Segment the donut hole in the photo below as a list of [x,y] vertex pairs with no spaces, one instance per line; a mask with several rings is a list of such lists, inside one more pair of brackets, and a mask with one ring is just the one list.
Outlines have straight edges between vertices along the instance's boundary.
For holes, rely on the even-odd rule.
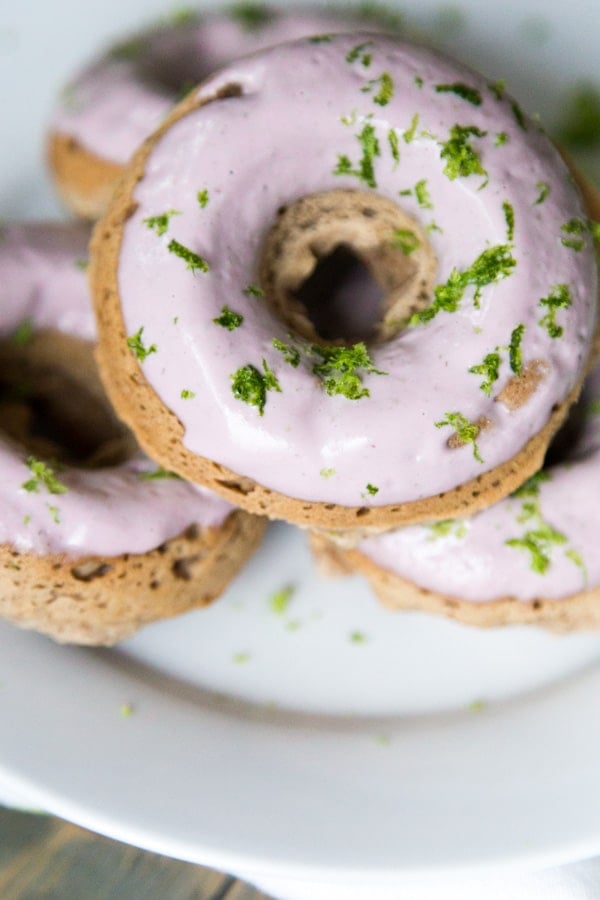
[[93,347],[88,343],[54,331],[46,331],[32,334],[22,343],[9,339],[0,339],[0,429],[36,457],[82,468],[95,468],[117,464],[132,456],[135,451],[135,442],[127,429],[116,417],[102,388],[93,359]]
[[293,300],[303,306],[307,317],[316,332],[317,337],[329,342],[341,341],[349,343],[374,340],[376,328],[383,316],[382,311],[383,291],[368,268],[348,245],[339,245],[328,255],[318,258],[312,272],[296,291],[292,292]]
[[263,244],[259,264],[259,282],[267,303],[292,331],[313,342],[351,344],[359,340],[374,343],[390,340],[406,327],[412,315],[431,303],[437,272],[437,260],[427,236],[417,221],[389,199],[365,192],[352,190],[335,190],[307,196],[280,208]]
[[553,438],[545,457],[544,466],[548,467],[575,462],[586,457],[592,452],[596,452],[600,439],[600,433],[594,434],[595,429],[590,429],[590,416],[596,415],[595,409],[597,396],[597,390],[590,386],[587,382],[577,403],[573,405],[565,422]]

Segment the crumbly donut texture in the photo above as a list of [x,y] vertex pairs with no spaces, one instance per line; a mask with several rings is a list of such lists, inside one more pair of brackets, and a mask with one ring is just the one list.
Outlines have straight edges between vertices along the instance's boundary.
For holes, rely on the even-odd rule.
[[0,544],[0,616],[21,627],[36,630],[60,642],[93,645],[111,645],[123,640],[148,623],[181,614],[207,605],[222,593],[260,543],[264,532],[265,520],[234,510],[219,527],[189,526],[184,532],[145,554],[122,554],[118,556],[68,556],[64,554],[41,555],[17,551],[12,545]]
[[75,77],[64,89],[51,121],[47,150],[48,163],[59,195],[66,206],[78,215],[95,220],[105,211],[122,170],[143,140],[161,123],[172,107],[190,88],[232,60],[272,45],[311,34],[357,30],[368,26],[394,29],[393,17],[374,11],[372,21],[366,9],[340,11],[311,8],[284,10],[257,3],[233,5],[229,11],[194,14],[193,10],[178,11],[172,18],[130,36],[110,48]]
[[36,629],[64,642],[111,643],[128,635],[141,624],[205,604],[218,595],[259,543],[265,524],[231,508],[221,497],[176,478],[139,453],[135,440],[113,414],[94,364],[93,343],[80,337],[94,332],[88,286],[81,262],[81,228],[68,226],[48,226],[44,241],[44,225],[6,225],[0,245],[0,400],[4,427],[0,439],[0,614],[17,624]]
[[[593,235],[583,202],[561,158],[542,132],[499,87],[427,50],[372,34],[297,42],[256,55],[216,74],[184,101],[137,154],[108,213],[95,230],[91,273],[100,332],[99,359],[102,375],[117,410],[150,455],[187,478],[207,485],[248,510],[313,527],[387,529],[411,522],[467,515],[506,496],[541,466],[547,445],[579,393],[595,327],[597,280]],[[264,239],[282,211],[300,199],[338,190],[341,198],[354,190],[364,198],[363,219],[373,221],[368,199],[377,195],[395,203],[418,223],[420,231],[393,229],[387,239],[402,257],[411,255],[426,232],[438,264],[437,281],[428,303],[383,342],[344,348],[312,343],[293,333],[258,279]]]
[[93,220],[97,219],[107,207],[119,178],[123,171],[123,167],[99,156],[80,144],[74,137],[59,133],[53,133],[48,137],[47,150],[47,161],[58,195],[66,207],[76,215],[84,219]]

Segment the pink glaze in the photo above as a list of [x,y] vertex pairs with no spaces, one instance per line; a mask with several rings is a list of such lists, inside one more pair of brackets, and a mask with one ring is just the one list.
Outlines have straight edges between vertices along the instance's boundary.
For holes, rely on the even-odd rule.
[[[34,476],[27,464],[28,453],[9,439],[0,435],[0,544],[9,544],[20,552],[63,553],[74,556],[144,553],[177,535],[192,523],[207,526],[220,525],[233,508],[213,493],[174,479],[143,480],[140,474],[157,471],[156,465],[140,455],[123,465],[98,470],[81,470],[66,467],[55,474],[67,491],[53,494],[41,483],[37,491],[23,488]],[[35,225],[6,225],[0,244],[0,337],[9,337],[23,320],[29,320],[34,329],[54,328],[88,340],[96,336],[86,276],[76,262],[86,257],[89,231],[85,226]]]
[[[376,35],[335,36],[328,44],[304,40],[257,54],[217,74],[198,89],[198,98],[210,98],[226,85],[239,84],[243,95],[211,102],[180,120],[155,144],[134,195],[138,207],[124,227],[118,273],[123,313],[128,336],[143,330],[144,345],[158,348],[141,363],[146,379],[184,425],[186,447],[292,497],[354,506],[399,503],[446,491],[512,458],[545,424],[555,404],[565,398],[582,374],[594,327],[597,275],[591,236],[585,231],[579,253],[563,244],[561,226],[573,218],[586,220],[583,202],[555,148],[532,120],[519,125],[510,98],[497,99],[482,77],[430,51]],[[440,311],[430,322],[411,327],[389,342],[370,348],[373,365],[387,375],[364,374],[370,396],[357,400],[328,395],[312,371],[314,361],[303,352],[299,367],[290,367],[271,341],[289,342],[288,329],[259,298],[243,293],[254,282],[262,241],[279,208],[304,195],[336,188],[370,189],[355,176],[334,174],[341,154],[358,170],[362,150],[357,136],[371,125],[381,154],[373,159],[376,192],[401,204],[426,228],[433,220],[440,230],[429,234],[439,262],[438,283],[444,285],[454,268],[465,272],[485,249],[508,243],[503,203],[514,209],[514,242],[508,242],[517,265],[508,277],[483,287],[478,309],[469,286],[457,312]],[[493,399],[512,376],[507,348],[512,332],[523,324],[522,363],[545,359],[548,372],[537,391],[520,409],[512,411]],[[489,179],[472,174],[450,180],[439,152],[456,123],[488,132],[473,140]],[[282,387],[267,393],[264,412],[232,396],[232,374],[249,363],[260,370],[264,359]],[[485,416],[492,425],[478,436],[479,462],[470,443],[451,450],[446,443],[454,428],[435,425],[456,411],[472,422]],[[540,322],[547,308],[538,302],[560,284],[568,285],[573,304],[555,313],[563,335],[554,339]],[[468,370],[498,348],[501,356],[498,378],[490,397],[479,387],[484,379]],[[436,92],[435,85],[462,82],[480,91],[482,103],[477,107],[450,92]],[[210,271],[192,270],[169,246],[173,239],[208,261]],[[394,93],[385,106],[375,104],[373,82],[385,72],[393,77]],[[230,332],[213,322],[225,304],[245,317],[242,326]],[[398,196],[426,178],[432,208],[422,208],[414,195]],[[162,236],[144,220],[174,210]],[[368,44],[370,64],[345,59],[361,43]],[[397,135],[401,162],[392,156],[389,133]],[[542,181],[550,190],[543,203],[536,203]],[[208,190],[208,203],[199,204],[197,193]]]
[[[547,465],[537,490],[522,489],[515,495],[469,519],[429,526],[412,526],[361,542],[358,550],[376,564],[426,589],[476,602],[485,602],[508,596],[525,602],[540,598],[557,600],[600,585],[600,560],[596,527],[598,520],[598,497],[600,493],[600,366],[597,366],[587,380],[580,402],[571,415],[565,434],[569,436],[569,427],[578,422],[582,430],[564,439],[568,449],[561,464]],[[547,565],[521,543],[528,533],[537,539]],[[542,537],[553,532],[557,532],[554,540]]]
[[70,136],[99,157],[118,164],[125,164],[144,139],[156,128],[185,90],[203,80],[215,70],[240,57],[279,43],[307,35],[334,32],[355,31],[366,24],[366,15],[311,9],[284,11],[252,3],[256,9],[265,9],[265,21],[249,27],[236,14],[208,13],[191,21],[166,23],[147,30],[108,50],[106,54],[86,68],[67,86],[50,124],[53,131]]
[[11,334],[26,318],[35,324],[36,329],[51,328],[87,340],[94,340],[96,331],[95,321],[89,298],[86,272],[88,261],[89,226],[81,224],[30,223],[21,225],[13,224],[0,228],[0,334]]

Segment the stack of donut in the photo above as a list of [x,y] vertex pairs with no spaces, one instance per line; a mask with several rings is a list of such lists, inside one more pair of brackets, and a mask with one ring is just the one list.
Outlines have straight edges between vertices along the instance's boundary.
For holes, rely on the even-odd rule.
[[[49,152],[60,193],[77,212],[94,217],[111,198],[93,233],[89,271],[97,324],[97,359],[102,381],[116,413],[153,463],[135,457],[98,475],[79,495],[80,475],[19,457],[18,502],[6,528],[4,550],[20,562],[41,551],[42,518],[59,506],[64,545],[44,536],[45,550],[61,559],[42,625],[33,583],[42,579],[36,572],[19,586],[37,612],[4,614],[62,639],[112,642],[144,622],[190,607],[189,597],[170,610],[146,599],[101,630],[95,608],[65,634],[47,623],[64,594],[65,558],[72,577],[90,550],[67,502],[109,493],[119,501],[147,468],[180,476],[151,483],[165,492],[142,516],[155,523],[159,508],[167,520],[150,563],[152,586],[164,583],[153,567],[174,534],[202,521],[201,536],[225,520],[251,536],[241,551],[231,532],[219,550],[240,562],[257,542],[264,518],[282,519],[309,530],[322,568],[364,573],[387,606],[435,611],[481,626],[525,622],[566,629],[599,625],[600,570],[591,541],[591,501],[600,444],[600,368],[594,368],[599,200],[504,88],[428,49],[373,31],[343,33],[323,16],[267,18],[259,28],[231,46],[232,23],[220,16],[152,31],[124,44],[85,71],[54,123]],[[85,573],[120,573],[116,559],[148,550],[109,542],[83,562]],[[164,117],[185,72],[200,82]],[[233,564],[222,582],[192,594],[198,604],[215,595],[234,572]],[[97,530],[111,537],[119,505],[108,508]],[[166,76],[164,53],[184,34],[175,66]],[[109,454],[130,438],[115,422]],[[204,62],[221,65],[236,52],[251,53],[207,75]],[[171,571],[197,551],[177,546]],[[24,303],[14,315],[12,334],[31,314]],[[201,498],[212,510],[203,521],[191,498]],[[66,329],[42,314],[37,327]],[[90,378],[87,391],[98,398],[98,385]],[[55,504],[46,494],[64,488]],[[278,43],[303,31],[313,35]]]

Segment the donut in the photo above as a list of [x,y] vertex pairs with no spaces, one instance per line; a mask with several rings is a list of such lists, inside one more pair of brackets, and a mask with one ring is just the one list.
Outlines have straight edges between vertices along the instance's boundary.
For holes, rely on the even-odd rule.
[[367,5],[345,12],[312,8],[284,10],[253,2],[233,4],[227,12],[208,12],[202,15],[192,10],[180,10],[158,24],[115,44],[71,81],[65,88],[51,118],[47,152],[50,168],[60,197],[74,213],[95,220],[104,211],[123,168],[139,145],[160,123],[176,102],[195,84],[207,77],[211,72],[237,58],[277,43],[306,35],[358,29],[370,21],[373,27],[398,28],[397,16],[376,7],[371,10]]
[[207,604],[220,593],[259,542],[264,527],[261,520],[236,511],[220,497],[173,477],[136,451],[136,444],[111,411],[94,366],[91,340],[95,331],[85,271],[89,229],[77,226],[36,224],[4,226],[0,243],[0,414],[0,615],[19,626],[35,629],[63,643],[114,644],[145,623]]
[[596,364],[587,378],[580,399],[551,446],[546,465],[502,502],[469,518],[408,527],[362,540],[355,548],[340,548],[322,535],[312,535],[313,550],[323,569],[363,573],[379,599],[390,609],[413,609],[436,613],[475,626],[493,626],[513,624],[535,624],[559,631],[600,628],[600,564],[595,527],[598,514],[595,490],[600,483],[600,364]]
[[[249,511],[313,528],[378,531],[420,521],[461,517],[500,500],[540,468],[548,444],[580,390],[595,328],[597,285],[593,228],[582,196],[560,155],[534,121],[497,85],[427,49],[381,35],[357,34],[296,41],[253,55],[217,73],[186,98],[137,153],[106,216],[97,224],[92,243],[91,277],[99,326],[98,358],[102,377],[117,411],[152,458],[186,478],[205,485]],[[341,333],[309,318],[314,284],[332,264],[334,272],[323,304],[357,283],[353,268],[362,267],[367,283],[360,301],[372,306],[374,285],[380,296],[370,331],[359,323]]]

